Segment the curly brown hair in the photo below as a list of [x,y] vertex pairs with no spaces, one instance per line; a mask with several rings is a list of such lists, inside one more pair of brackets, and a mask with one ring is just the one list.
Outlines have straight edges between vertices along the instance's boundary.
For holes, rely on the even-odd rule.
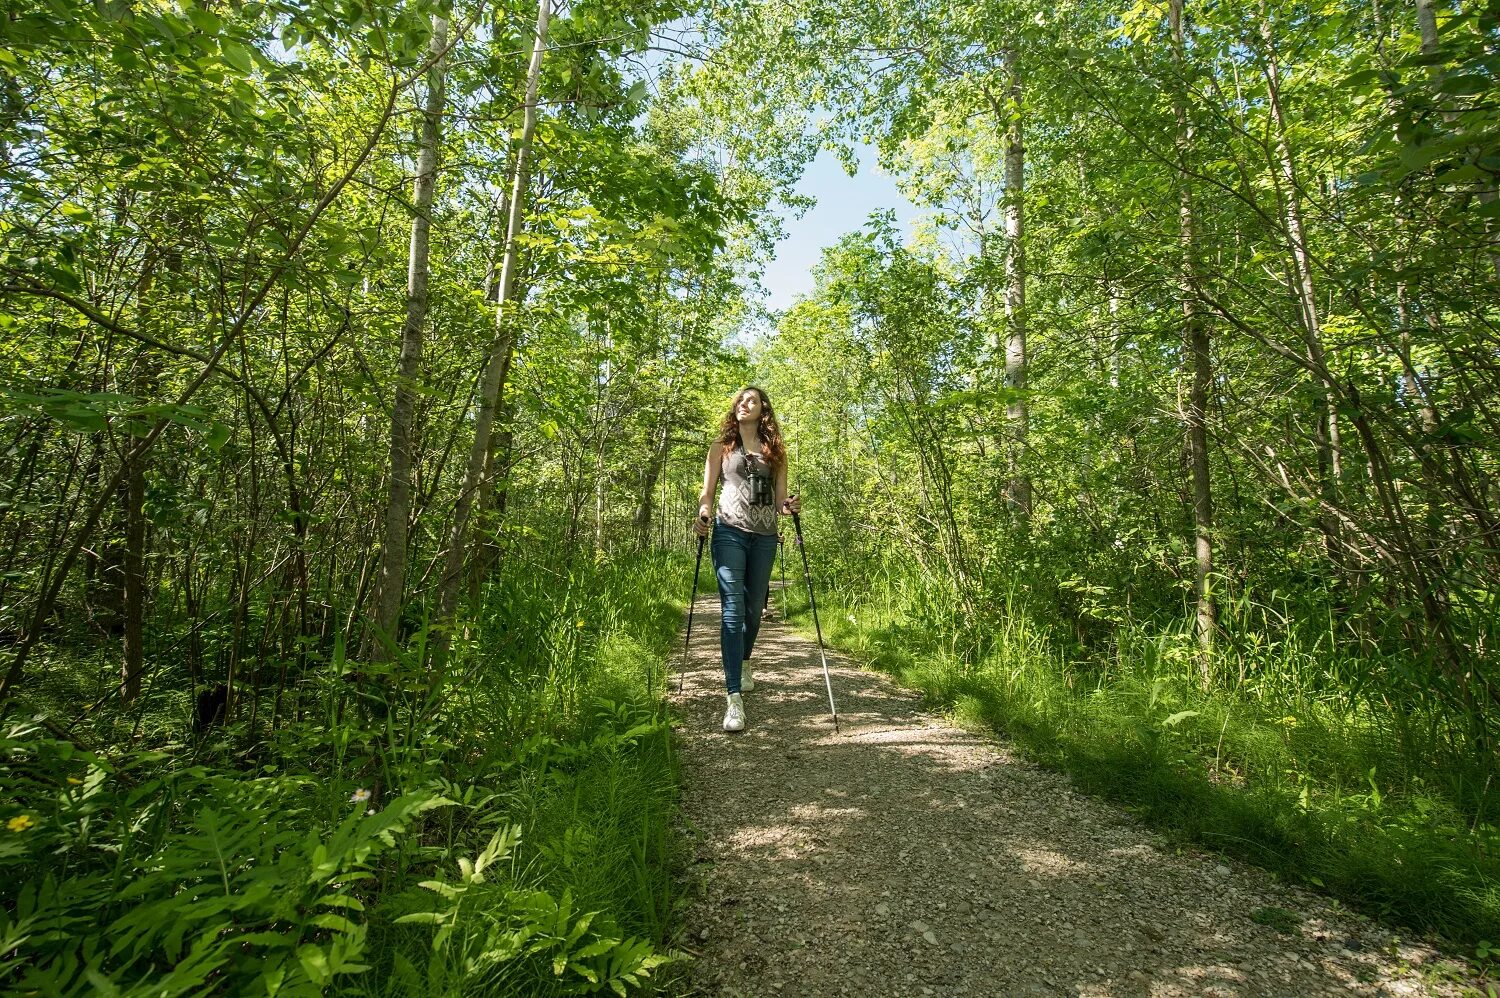
[[741,398],[748,392],[757,392],[761,403],[761,412],[758,423],[758,433],[761,443],[761,454],[770,466],[778,469],[786,464],[786,450],[775,414],[767,393],[761,388],[751,385],[736,392],[731,401],[729,409],[722,421],[718,438],[718,442],[731,449],[737,445],[741,445],[738,422],[735,411]]

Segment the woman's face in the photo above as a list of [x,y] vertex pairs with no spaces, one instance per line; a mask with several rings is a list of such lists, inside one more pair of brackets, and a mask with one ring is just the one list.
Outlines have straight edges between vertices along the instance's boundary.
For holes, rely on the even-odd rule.
[[734,409],[736,419],[741,422],[758,421],[762,413],[762,403],[758,392],[752,391],[742,392],[735,403]]

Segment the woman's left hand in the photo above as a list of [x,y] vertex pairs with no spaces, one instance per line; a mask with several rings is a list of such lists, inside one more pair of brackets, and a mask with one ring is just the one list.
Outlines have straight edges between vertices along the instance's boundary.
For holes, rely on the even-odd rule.
[[800,513],[801,506],[800,497],[796,496],[790,496],[782,502],[782,511],[783,515],[795,515]]

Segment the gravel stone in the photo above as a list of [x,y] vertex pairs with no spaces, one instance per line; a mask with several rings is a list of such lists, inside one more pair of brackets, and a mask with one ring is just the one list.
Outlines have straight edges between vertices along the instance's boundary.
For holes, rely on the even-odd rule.
[[[724,693],[718,653],[718,600],[711,595],[698,601],[684,691],[675,704],[683,790],[680,822],[688,879],[679,948],[691,960],[673,986],[678,996],[906,997],[919,994],[972,998],[1015,995],[1186,996],[1461,995],[1468,973],[1433,974],[1439,953],[1250,866],[1230,869],[1211,855],[1172,849],[1121,809],[1074,791],[1066,776],[1026,762],[1002,745],[921,711],[922,697],[831,652],[828,656],[842,733],[833,732],[817,645],[774,620],[763,623],[754,658],[756,690],[743,696],[748,723],[742,734],[723,733]],[[1294,912],[1303,920],[1291,938],[1250,920],[1251,912],[1273,906]]]

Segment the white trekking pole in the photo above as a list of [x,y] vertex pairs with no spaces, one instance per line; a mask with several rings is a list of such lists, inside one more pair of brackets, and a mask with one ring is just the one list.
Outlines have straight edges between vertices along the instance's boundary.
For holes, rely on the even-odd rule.
[[810,607],[814,618],[814,622],[831,713],[836,733],[840,733],[837,712],[831,684],[831,679],[827,661],[813,589],[808,560],[798,514],[792,513],[797,545],[801,550]]
[[[678,694],[682,692],[689,651],[694,605],[697,595],[699,575],[706,536],[700,534],[699,538],[692,591],[690,595],[689,609],[682,662],[679,674]],[[708,518],[699,516],[700,522],[706,523]]]

